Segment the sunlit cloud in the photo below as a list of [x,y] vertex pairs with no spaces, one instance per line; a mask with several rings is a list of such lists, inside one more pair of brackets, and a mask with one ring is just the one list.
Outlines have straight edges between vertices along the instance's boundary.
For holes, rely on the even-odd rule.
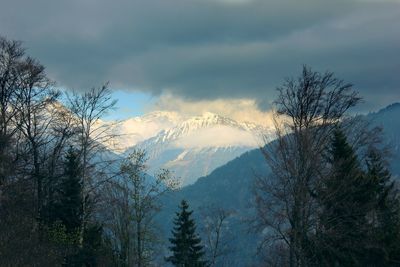
[[[81,90],[110,81],[112,87],[136,92],[140,91],[155,97],[170,94],[193,102],[220,99],[254,99],[259,106],[274,98],[275,89],[285,77],[298,75],[304,63],[319,71],[331,70],[340,77],[355,84],[369,107],[378,108],[389,103],[384,95],[398,96],[400,77],[398,73],[400,59],[398,26],[400,22],[400,1],[390,0],[306,0],[302,1],[280,0],[159,0],[136,1],[122,0],[115,2],[105,0],[35,1],[14,0],[5,2],[0,10],[0,34],[13,39],[23,40],[29,54],[38,59],[45,65],[49,76],[61,86]],[[22,6],[30,13],[20,12]]]
[[213,100],[189,101],[170,94],[167,94],[160,97],[151,108],[154,110],[159,110],[174,111],[185,116],[193,116],[200,115],[206,112],[210,112],[236,120],[240,122],[251,122],[268,127],[273,125],[272,115],[272,111],[263,111],[259,109],[256,101],[252,99],[219,99]]

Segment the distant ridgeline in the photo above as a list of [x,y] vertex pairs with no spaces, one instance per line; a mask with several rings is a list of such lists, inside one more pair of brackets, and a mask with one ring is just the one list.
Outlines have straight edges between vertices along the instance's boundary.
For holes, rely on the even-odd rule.
[[[259,238],[253,233],[249,232],[249,220],[254,214],[252,187],[254,179],[257,175],[268,175],[268,167],[260,149],[255,149],[245,153],[224,165],[218,168],[208,175],[200,178],[192,185],[187,186],[163,198],[164,208],[157,216],[159,224],[164,230],[165,238],[170,237],[170,231],[175,210],[181,200],[185,198],[194,210],[194,215],[200,227],[201,223],[201,211],[203,207],[216,206],[221,207],[226,210],[232,211],[232,214],[228,220],[229,227],[227,227],[232,234],[230,259],[232,266],[248,266],[252,264],[255,258]],[[392,155],[390,159],[390,165],[393,176],[399,179],[400,173],[400,102],[389,106],[375,113],[371,113],[365,116],[367,120],[371,122],[371,127],[376,126],[383,127],[385,141],[391,149]]]

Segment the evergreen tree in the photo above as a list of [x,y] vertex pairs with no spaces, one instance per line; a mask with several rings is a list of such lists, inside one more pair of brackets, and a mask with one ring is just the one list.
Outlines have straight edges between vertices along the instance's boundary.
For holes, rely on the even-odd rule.
[[380,151],[372,148],[367,155],[366,164],[366,170],[364,171],[355,152],[347,142],[345,135],[340,130],[336,130],[333,137],[329,154],[329,172],[323,180],[317,195],[320,209],[318,216],[318,223],[314,241],[316,265],[323,266],[400,266],[400,203],[398,193]]
[[[381,248],[384,259],[385,266],[398,266],[400,263],[400,202],[397,190],[396,191],[394,182],[381,154],[375,149],[371,149],[368,154],[366,162],[367,168],[366,178],[369,180],[375,201],[375,209],[371,212],[370,217],[372,233],[372,238],[375,242],[375,247]],[[382,261],[378,262],[382,266]]]
[[63,164],[64,169],[60,181],[56,183],[56,190],[58,193],[56,196],[55,203],[50,206],[50,223],[52,224],[50,230],[55,241],[65,248],[64,266],[82,266],[83,261],[81,255],[83,250],[78,246],[79,238],[79,231],[82,225],[82,195],[81,172],[79,154],[71,147],[67,150]]
[[64,166],[64,173],[63,177],[61,181],[59,192],[60,192],[59,200],[56,206],[57,208],[56,213],[59,221],[65,226],[68,233],[76,232],[81,227],[82,219],[82,194],[81,171],[79,156],[77,152],[71,147],[68,151],[65,159]]
[[182,200],[180,207],[180,212],[176,212],[176,217],[174,221],[174,227],[172,233],[173,237],[169,239],[172,245],[170,248],[173,254],[167,260],[176,266],[183,267],[201,267],[206,265],[206,262],[202,260],[204,253],[203,247],[201,244],[201,240],[196,233],[196,228],[194,220],[191,217],[193,211],[188,211],[189,207],[186,201]]
[[64,165],[64,173],[59,186],[59,194],[58,201],[55,212],[56,216],[56,222],[60,222],[65,230],[65,234],[69,247],[69,251],[66,256],[64,264],[66,266],[97,266],[97,261],[103,248],[102,236],[103,230],[100,224],[93,222],[88,224],[84,232],[84,241],[81,247],[78,245],[79,241],[79,232],[82,225],[83,214],[82,209],[82,205],[83,201],[82,196],[82,170],[79,155],[72,147],[66,153]]
[[367,252],[363,249],[367,247],[368,239],[366,228],[367,224],[367,213],[371,209],[373,204],[371,201],[370,186],[362,171],[360,164],[354,151],[347,141],[345,135],[339,130],[335,130],[331,146],[329,159],[330,167],[330,173],[323,181],[320,191],[318,195],[320,203],[321,209],[319,216],[319,224],[316,238],[317,242],[317,254],[319,257],[319,265],[334,266],[361,266],[361,261],[365,256]]

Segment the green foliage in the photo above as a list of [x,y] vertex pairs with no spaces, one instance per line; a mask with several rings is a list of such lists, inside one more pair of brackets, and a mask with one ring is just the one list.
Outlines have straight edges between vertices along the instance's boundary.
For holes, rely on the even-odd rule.
[[359,263],[360,257],[363,253],[361,244],[366,240],[365,224],[367,223],[366,216],[369,204],[368,193],[362,172],[356,154],[347,142],[345,135],[339,129],[334,133],[330,153],[330,158],[331,170],[328,176],[324,179],[319,194],[319,198],[321,209],[319,216],[320,222],[320,227],[317,238],[317,242],[320,243],[318,254],[324,264],[333,263],[339,264],[343,266],[351,266]]
[[59,198],[56,205],[54,213],[58,221],[59,220],[65,225],[67,232],[74,232],[81,227],[82,221],[82,195],[81,172],[79,157],[76,151],[71,147],[68,151],[65,158],[64,167],[64,174],[62,178],[59,190]]
[[48,232],[49,240],[56,243],[56,244],[64,246],[68,246],[77,245],[79,240],[79,230],[77,229],[73,232],[68,232],[65,225],[62,222],[58,221],[52,225],[48,228]]
[[102,251],[104,247],[102,238],[103,232],[102,226],[95,224],[91,224],[86,227],[84,234],[84,239],[83,237],[84,242],[82,247],[76,255],[72,255],[68,258],[69,266],[98,266],[98,260],[101,256]]
[[173,237],[169,239],[172,245],[170,248],[173,254],[167,260],[176,266],[193,267],[198,267],[205,266],[206,262],[202,258],[204,254],[203,247],[201,244],[201,240],[196,233],[196,228],[195,223],[191,216],[193,212],[188,210],[189,206],[185,200],[182,200],[180,207],[180,212],[176,212],[176,217],[174,221],[174,227],[172,233]]
[[[86,194],[89,189],[87,183],[83,183],[83,178],[97,178],[100,162],[92,162],[95,152],[102,150],[97,148],[104,138],[104,130],[100,138],[92,137],[94,131],[100,129],[95,124],[115,103],[111,98],[111,92],[105,85],[99,89],[93,88],[89,93],[77,94],[66,99],[70,104],[69,108],[59,101],[61,92],[54,88],[54,84],[47,76],[40,62],[28,56],[19,41],[8,40],[0,36],[0,186],[0,266],[93,266],[101,264],[100,259],[112,254],[102,242],[102,229],[95,218],[91,218],[87,203],[101,190],[98,183],[91,185],[90,194]],[[73,144],[77,146],[79,154],[72,148],[68,149],[68,144]],[[98,205],[97,200],[92,205]]]
[[375,202],[374,210],[370,213],[371,229],[372,227],[371,233],[372,237],[375,242],[375,247],[379,248],[382,251],[386,266],[398,266],[400,263],[400,199],[393,180],[390,173],[385,164],[384,158],[377,149],[370,149],[366,161],[367,168],[366,177],[369,181],[371,186],[371,193],[374,198]]
[[355,152],[348,143],[342,131],[338,130],[334,134],[331,145],[329,162],[330,166],[330,172],[323,180],[318,195],[320,210],[318,217],[319,224],[314,239],[316,246],[316,256],[318,264],[330,266],[375,266],[393,266],[394,262],[398,263],[398,251],[400,238],[399,201],[389,172],[385,167],[381,156],[377,150],[371,150],[366,159],[367,170],[363,170]]

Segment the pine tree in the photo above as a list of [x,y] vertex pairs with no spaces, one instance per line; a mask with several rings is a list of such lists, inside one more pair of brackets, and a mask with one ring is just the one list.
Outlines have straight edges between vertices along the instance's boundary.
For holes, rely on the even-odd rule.
[[345,135],[340,130],[336,130],[333,137],[329,154],[329,172],[323,180],[317,195],[320,209],[318,216],[318,223],[315,237],[316,263],[323,266],[399,266],[400,245],[400,200],[390,173],[379,150],[371,149],[367,155],[365,171],[361,165],[355,152],[348,143]]
[[48,212],[49,232],[51,239],[57,243],[64,251],[64,266],[82,266],[83,260],[81,255],[83,254],[82,249],[78,247],[79,237],[79,232],[82,225],[82,195],[81,172],[80,161],[78,153],[71,146],[66,153],[63,163],[63,171],[59,180],[54,183],[56,193],[54,201],[49,203]]
[[57,204],[57,209],[56,211],[58,219],[65,226],[68,233],[76,232],[81,227],[82,219],[82,194],[81,171],[79,156],[75,150],[71,147],[68,151],[65,158],[64,167],[64,173],[63,177],[61,181],[59,192],[60,192],[59,200]]
[[67,152],[64,163],[64,172],[59,187],[59,193],[58,202],[56,206],[56,215],[57,221],[61,223],[65,230],[65,234],[69,244],[69,253],[67,253],[64,264],[66,266],[95,266],[100,252],[102,248],[102,236],[103,230],[100,224],[93,222],[88,224],[84,232],[84,241],[82,247],[78,247],[79,239],[79,232],[82,225],[83,214],[82,207],[83,200],[82,197],[82,170],[79,155],[76,150],[71,147]]
[[176,212],[176,217],[174,221],[174,227],[172,233],[173,237],[169,239],[172,245],[170,248],[173,254],[167,260],[176,266],[183,267],[201,267],[206,265],[206,262],[202,260],[204,253],[203,247],[201,244],[201,240],[196,233],[196,228],[194,220],[191,217],[193,211],[188,211],[189,207],[186,201],[182,200],[180,207],[180,212]]
[[368,154],[366,159],[367,171],[366,177],[369,181],[375,197],[376,204],[375,208],[371,214],[371,228],[373,229],[371,239],[375,240],[375,247],[379,248],[382,252],[386,266],[397,266],[400,262],[400,201],[398,193],[395,189],[395,184],[380,152],[375,149],[371,149]]
[[321,209],[319,216],[319,223],[317,235],[317,249],[320,260],[319,264],[331,266],[360,266],[361,260],[366,254],[365,247],[368,239],[366,230],[367,220],[366,216],[372,205],[368,182],[365,178],[355,152],[347,142],[345,135],[338,129],[334,134],[331,146],[329,159],[330,165],[330,174],[323,180],[319,195],[318,193]]

